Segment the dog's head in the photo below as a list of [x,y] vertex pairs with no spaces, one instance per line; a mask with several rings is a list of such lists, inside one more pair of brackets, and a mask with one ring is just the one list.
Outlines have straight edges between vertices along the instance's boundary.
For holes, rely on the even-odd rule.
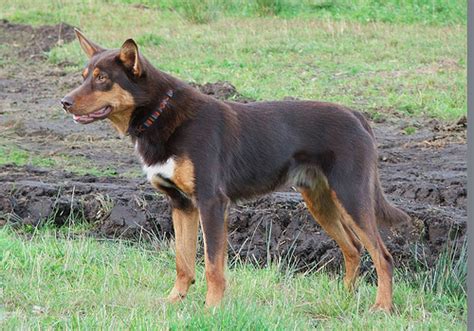
[[[80,31],[74,30],[83,50],[90,60],[82,72],[83,82],[80,86],[69,93],[60,101],[65,111],[72,114],[75,121],[79,123],[86,124],[105,118],[110,118],[115,125],[124,118],[128,120],[136,105],[137,94],[135,95],[144,78],[143,61],[139,54],[137,44],[131,39],[126,40],[120,49],[107,50],[90,41]],[[118,130],[126,132],[126,127]]]

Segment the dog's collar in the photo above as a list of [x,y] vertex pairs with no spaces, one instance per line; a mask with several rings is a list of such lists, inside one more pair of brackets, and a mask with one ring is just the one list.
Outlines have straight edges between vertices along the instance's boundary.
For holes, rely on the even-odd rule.
[[147,129],[154,123],[164,110],[167,106],[168,102],[173,95],[173,91],[171,89],[166,92],[166,95],[160,103],[158,109],[154,110],[138,128],[138,132],[141,133],[145,131]]

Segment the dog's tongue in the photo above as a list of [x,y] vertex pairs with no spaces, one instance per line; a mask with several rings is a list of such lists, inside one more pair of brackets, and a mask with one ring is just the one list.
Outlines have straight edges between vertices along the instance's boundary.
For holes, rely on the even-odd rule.
[[95,112],[89,114],[83,115],[73,115],[73,119],[77,122],[83,124],[87,124],[92,122],[96,120],[105,118],[111,111],[111,107],[107,106]]
[[74,122],[75,121],[79,123],[86,124],[95,121],[96,119],[87,115],[73,115]]
[[87,115],[94,118],[102,118],[109,114],[110,112],[110,107],[105,107],[93,113]]

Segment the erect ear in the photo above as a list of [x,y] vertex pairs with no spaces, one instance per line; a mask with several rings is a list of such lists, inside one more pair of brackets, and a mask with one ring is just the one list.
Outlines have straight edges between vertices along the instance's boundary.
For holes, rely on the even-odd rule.
[[104,49],[86,38],[79,30],[75,28],[74,30],[79,42],[81,46],[81,47],[88,57],[90,58],[97,53],[103,51]]
[[142,73],[142,65],[141,63],[137,45],[133,39],[129,39],[124,42],[121,48],[119,57],[123,64],[132,71],[135,76],[139,77]]

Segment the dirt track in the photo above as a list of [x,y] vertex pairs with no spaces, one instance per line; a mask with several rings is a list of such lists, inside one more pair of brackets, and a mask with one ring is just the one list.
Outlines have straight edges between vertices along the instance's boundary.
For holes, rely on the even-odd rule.
[[[9,48],[0,48],[0,56],[6,60],[0,72],[0,126],[2,139],[29,151],[38,151],[43,155],[64,155],[83,158],[98,168],[113,165],[120,176],[111,177],[79,176],[65,171],[6,165],[0,167],[0,224],[5,222],[39,224],[42,219],[51,218],[58,225],[64,224],[71,213],[83,215],[87,221],[94,222],[95,234],[115,237],[134,238],[151,234],[167,237],[172,233],[169,210],[165,199],[153,192],[143,177],[126,178],[120,175],[140,168],[128,139],[120,139],[110,126],[104,122],[83,126],[76,124],[59,109],[59,99],[65,92],[80,82],[80,73],[68,73],[67,63],[54,66],[45,62],[43,53],[54,45],[74,39],[71,27],[67,25],[34,29],[0,21],[0,44],[12,44]],[[412,223],[403,225],[396,229],[381,229],[397,264],[409,264],[413,256],[415,243],[423,247],[429,264],[433,263],[445,243],[456,237],[458,241],[464,239],[467,218],[466,205],[466,120],[462,119],[455,123],[441,123],[434,120],[403,120],[394,117],[381,123],[372,123],[379,145],[380,170],[383,188],[393,202],[413,216]],[[278,192],[252,201],[238,204],[232,207],[229,228],[229,251],[231,255],[264,264],[269,260],[283,258],[301,267],[327,263],[330,268],[340,265],[341,254],[334,244],[310,217],[299,195],[293,192]],[[223,99],[232,98],[248,102],[227,82],[196,86],[206,93]],[[405,134],[405,127],[417,128],[413,134]]]

